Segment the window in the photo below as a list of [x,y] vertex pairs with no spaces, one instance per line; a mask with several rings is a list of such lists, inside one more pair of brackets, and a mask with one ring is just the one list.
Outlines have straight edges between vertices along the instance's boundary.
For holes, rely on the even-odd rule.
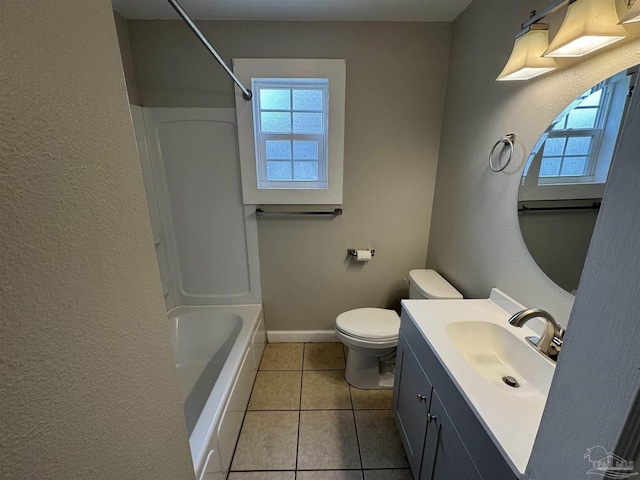
[[539,176],[539,184],[550,183],[570,183],[593,182],[595,167],[606,122],[612,90],[611,84],[592,92],[588,92],[574,108],[556,122],[550,130],[544,143]]
[[537,174],[537,185],[541,186],[600,185],[600,191],[606,180],[611,160],[616,145],[618,132],[626,107],[631,76],[625,71],[595,86],[579,97],[557,117],[535,146],[528,160],[524,174],[526,176],[535,158],[539,157],[539,170]]
[[240,81],[251,86],[253,97],[250,102],[243,100],[241,92],[236,87],[236,109],[244,204],[342,204],[342,195],[346,69],[345,60],[263,59],[234,59],[234,72]]
[[252,79],[252,91],[256,98],[253,104],[254,116],[254,137],[256,153],[257,189],[287,188],[327,188],[328,104],[328,79]]

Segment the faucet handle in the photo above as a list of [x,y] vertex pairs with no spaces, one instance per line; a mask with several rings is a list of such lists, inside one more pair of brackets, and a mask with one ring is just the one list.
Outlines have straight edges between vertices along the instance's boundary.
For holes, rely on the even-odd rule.
[[[549,346],[548,355],[552,360],[557,361],[557,358],[561,350],[563,343],[563,341],[561,337],[554,336]],[[564,333],[562,330],[561,335]]]

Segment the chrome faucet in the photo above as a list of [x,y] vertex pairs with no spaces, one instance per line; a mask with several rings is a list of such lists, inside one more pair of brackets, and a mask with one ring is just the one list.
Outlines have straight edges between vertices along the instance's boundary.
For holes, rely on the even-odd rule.
[[558,355],[562,342],[563,332],[561,328],[556,322],[552,315],[545,311],[540,309],[525,309],[515,314],[508,320],[509,324],[515,327],[522,327],[528,321],[534,318],[542,318],[546,320],[545,329],[543,333],[540,337],[527,337],[526,339],[541,353],[553,359]]

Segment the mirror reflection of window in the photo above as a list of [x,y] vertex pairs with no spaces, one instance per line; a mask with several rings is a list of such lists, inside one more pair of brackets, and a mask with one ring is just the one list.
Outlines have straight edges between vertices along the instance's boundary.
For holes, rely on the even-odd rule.
[[543,147],[543,153],[539,175],[541,179],[557,179],[561,177],[566,182],[570,176],[572,181],[592,180],[601,138],[606,124],[611,87],[610,84],[604,88],[591,93],[568,114],[555,124],[549,133]]
[[542,150],[537,185],[593,183],[605,183],[616,143],[619,129],[628,102],[630,85],[635,74],[635,69],[631,72],[622,72],[593,87],[579,97],[557,117],[533,149],[526,165],[524,175],[526,175],[535,156]]

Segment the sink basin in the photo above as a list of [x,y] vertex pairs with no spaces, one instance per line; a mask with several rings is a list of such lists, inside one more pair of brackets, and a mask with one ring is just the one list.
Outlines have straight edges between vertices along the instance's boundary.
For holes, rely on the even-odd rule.
[[[484,321],[461,321],[452,323],[446,326],[446,332],[452,344],[457,351],[472,368],[484,378],[493,384],[508,391],[518,389],[522,392],[528,389],[533,389],[542,394],[546,395],[549,389],[553,371],[553,364],[515,334],[517,330],[508,324],[504,326]],[[511,385],[512,381],[504,379],[508,376],[517,381],[517,386]]]

